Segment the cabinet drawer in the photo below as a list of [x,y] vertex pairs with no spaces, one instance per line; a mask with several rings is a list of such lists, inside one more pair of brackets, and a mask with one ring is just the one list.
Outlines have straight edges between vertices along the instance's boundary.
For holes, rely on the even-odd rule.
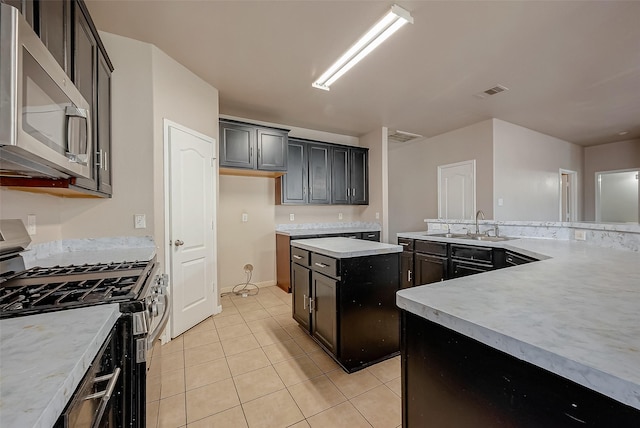
[[403,251],[413,251],[414,249],[414,241],[413,239],[403,238],[398,238],[398,245],[400,245],[403,247]]
[[452,259],[468,260],[477,263],[483,263],[493,265],[493,252],[492,248],[477,247],[473,246],[457,245],[451,244],[451,255]]
[[414,246],[415,252],[445,256],[447,256],[447,244],[443,243],[430,241],[416,240]]
[[315,253],[311,253],[311,265],[313,270],[328,276],[336,278],[338,276],[337,272],[337,268],[338,260],[330,257]]
[[292,262],[305,266],[309,266],[309,258],[310,252],[296,247],[291,247],[291,258]]
[[380,240],[380,233],[379,231],[375,231],[373,232],[362,232],[361,235],[361,239],[366,240],[379,242]]

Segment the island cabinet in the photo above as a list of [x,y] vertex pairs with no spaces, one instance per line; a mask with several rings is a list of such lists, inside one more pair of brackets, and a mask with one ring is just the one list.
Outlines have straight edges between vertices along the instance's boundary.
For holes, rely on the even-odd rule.
[[[399,252],[342,258],[332,257],[307,249],[293,248],[291,265],[293,302],[293,317],[306,332],[347,372],[353,372],[399,354],[399,311],[395,304],[395,294],[399,287]],[[371,247],[392,247],[387,244],[359,241]],[[342,240],[351,241],[345,238],[323,238],[308,241]]]
[[402,371],[401,375],[403,428],[442,427],[470,428],[488,427],[640,427],[640,411],[562,377],[488,346],[445,327],[403,310],[402,315]]
[[247,123],[225,119],[219,121],[219,151],[220,158],[219,163],[222,174],[235,175],[260,175],[274,177],[282,175],[287,171],[288,161],[288,130],[254,125]]

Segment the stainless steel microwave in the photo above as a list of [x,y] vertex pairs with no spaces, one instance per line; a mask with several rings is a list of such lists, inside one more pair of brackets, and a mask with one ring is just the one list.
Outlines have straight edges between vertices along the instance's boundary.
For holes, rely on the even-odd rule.
[[55,59],[16,8],[0,3],[0,175],[19,177],[48,177],[61,178],[78,177],[91,178],[92,144],[92,127],[90,106]]

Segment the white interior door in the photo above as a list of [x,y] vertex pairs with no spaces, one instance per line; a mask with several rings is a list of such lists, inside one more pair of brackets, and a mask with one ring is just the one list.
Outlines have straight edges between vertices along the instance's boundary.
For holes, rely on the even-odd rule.
[[442,219],[474,219],[476,199],[475,194],[475,160],[471,160],[452,164],[438,166],[438,217]]
[[165,143],[168,155],[169,223],[168,237],[169,243],[171,297],[172,301],[171,338],[176,337],[213,314],[217,309],[215,235],[215,153],[215,140],[171,122],[165,120]]

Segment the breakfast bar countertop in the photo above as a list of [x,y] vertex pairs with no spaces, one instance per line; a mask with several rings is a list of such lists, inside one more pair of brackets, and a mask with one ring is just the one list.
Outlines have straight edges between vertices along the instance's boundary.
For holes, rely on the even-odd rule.
[[400,308],[587,387],[640,410],[640,288],[640,253],[636,251],[606,248],[584,242],[562,240],[522,238],[499,242],[477,242],[469,240],[429,236],[426,232],[400,233],[398,237],[504,248],[542,259],[536,262],[402,290],[397,293],[396,300]]

